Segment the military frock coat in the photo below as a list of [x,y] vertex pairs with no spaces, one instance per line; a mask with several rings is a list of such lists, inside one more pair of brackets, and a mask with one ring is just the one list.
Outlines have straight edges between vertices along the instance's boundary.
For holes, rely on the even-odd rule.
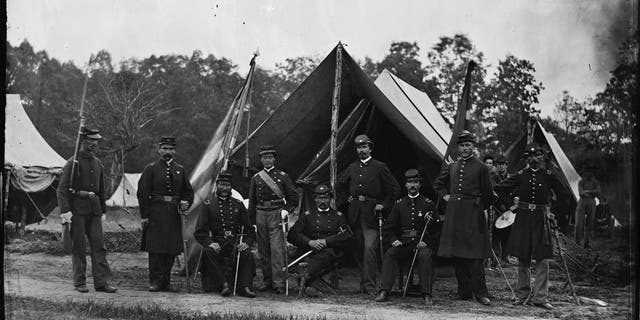
[[490,247],[488,227],[485,215],[483,210],[491,205],[494,199],[489,170],[486,165],[474,157],[461,159],[443,168],[440,174],[433,182],[434,190],[442,197],[447,194],[451,196],[447,203],[446,212],[441,235],[438,255],[444,257],[454,257],[472,259],[484,259],[490,256]]

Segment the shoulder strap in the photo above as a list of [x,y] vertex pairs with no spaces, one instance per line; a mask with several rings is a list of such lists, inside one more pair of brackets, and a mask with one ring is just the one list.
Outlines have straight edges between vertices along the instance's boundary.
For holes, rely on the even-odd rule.
[[262,170],[258,172],[258,175],[267,185],[278,197],[283,198],[284,198],[284,194],[282,191],[273,179],[268,175],[266,171]]

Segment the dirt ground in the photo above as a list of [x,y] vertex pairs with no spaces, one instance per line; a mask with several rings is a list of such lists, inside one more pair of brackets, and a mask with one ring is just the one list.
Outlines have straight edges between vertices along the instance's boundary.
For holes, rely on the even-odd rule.
[[[151,293],[147,291],[147,253],[139,252],[134,244],[138,223],[125,212],[118,218],[107,222],[106,232],[114,233],[113,240],[121,236],[123,243],[119,246],[111,245],[123,252],[109,252],[108,258],[113,274],[112,284],[120,288],[116,294],[97,293],[92,290],[91,268],[87,267],[89,293],[81,294],[72,290],[71,271],[71,258],[59,252],[50,252],[57,247],[56,238],[50,234],[60,225],[51,221],[45,226],[29,227],[22,239],[5,246],[4,273],[5,296],[36,298],[62,304],[70,302],[94,302],[98,305],[112,304],[131,307],[152,305],[177,311],[203,314],[233,312],[268,313],[282,315],[305,316],[319,316],[329,319],[532,319],[536,318],[553,319],[629,319],[631,309],[631,287],[622,283],[604,279],[595,285],[585,280],[577,280],[576,289],[578,295],[603,300],[608,306],[601,307],[591,303],[574,304],[567,291],[562,289],[564,277],[558,270],[552,269],[550,300],[556,308],[550,311],[531,306],[514,306],[510,301],[511,294],[501,274],[496,270],[487,270],[487,282],[492,299],[492,307],[485,307],[473,301],[451,300],[456,290],[455,276],[451,267],[443,266],[436,268],[436,280],[433,290],[435,306],[428,308],[422,305],[419,297],[402,298],[394,295],[391,302],[375,303],[372,296],[357,293],[357,272],[349,268],[340,269],[341,281],[337,295],[326,294],[321,298],[296,297],[297,290],[292,279],[290,297],[262,293],[255,300],[237,297],[223,298],[216,294],[204,294],[196,282],[191,294],[185,291],[185,278],[174,275],[171,282],[182,291],[178,293]],[[10,318],[21,319],[20,306],[9,303],[5,307]],[[517,278],[517,269],[513,264],[505,268],[506,275],[513,287]],[[603,240],[594,244],[611,255],[611,251],[606,248],[612,240]],[[117,224],[122,224],[127,229],[123,230]],[[34,242],[41,242],[34,249]]]

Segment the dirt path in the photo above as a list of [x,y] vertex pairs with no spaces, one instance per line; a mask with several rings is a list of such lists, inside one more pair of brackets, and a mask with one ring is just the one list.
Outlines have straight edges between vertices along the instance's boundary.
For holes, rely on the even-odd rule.
[[[97,293],[92,290],[85,295],[72,290],[68,275],[70,257],[39,254],[24,255],[18,254],[10,254],[5,257],[5,294],[26,297],[45,299],[56,302],[64,303],[69,301],[82,302],[92,301],[99,304],[112,304],[130,307],[155,305],[183,312],[219,313],[232,312],[250,312],[305,316],[323,315],[328,319],[487,319],[535,319],[535,317],[516,316],[512,317],[480,313],[463,313],[453,312],[444,305],[429,309],[413,304],[389,305],[391,304],[377,305],[364,304],[356,305],[311,302],[294,298],[282,298],[260,297],[255,299],[237,298],[223,298],[214,294],[160,293],[152,293],[136,288],[120,287],[116,294]],[[117,268],[133,268],[144,255],[134,256],[124,260]],[[35,271],[39,270],[48,270],[42,274]],[[87,286],[92,287],[91,277]]]

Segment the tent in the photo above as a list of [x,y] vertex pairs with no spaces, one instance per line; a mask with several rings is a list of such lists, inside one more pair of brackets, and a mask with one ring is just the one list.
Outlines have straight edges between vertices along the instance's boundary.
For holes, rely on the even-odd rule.
[[[505,154],[508,162],[508,172],[515,172],[524,166],[523,160],[521,156],[528,142],[535,143],[549,151],[550,159],[548,166],[559,177],[565,188],[566,189],[558,191],[561,193],[558,197],[568,198],[570,201],[557,201],[555,208],[552,203],[552,210],[558,211],[568,214],[569,218],[573,217],[579,197],[578,184],[581,178],[553,135],[546,130],[539,121],[534,121],[529,124],[527,132],[523,132],[508,149]],[[617,219],[614,222],[616,226],[621,226]]]
[[142,173],[125,173],[122,178],[116,190],[106,202],[106,206],[117,207],[138,207],[137,190],[138,182]]
[[52,149],[38,131],[23,108],[19,94],[7,94],[5,112],[5,132],[3,184],[3,204],[7,209],[6,219],[19,223],[21,219],[28,224],[40,221],[45,216],[57,205],[55,190],[59,177],[66,162],[57,152]]
[[[392,174],[401,182],[404,171],[411,167],[418,168],[429,182],[439,173],[441,162],[451,135],[450,129],[427,95],[406,83],[387,70],[383,71],[376,81],[372,81],[346,51],[342,49],[342,70],[337,139],[337,159],[338,173],[357,158],[353,139],[358,134],[366,133],[374,142],[373,156],[389,165]],[[337,46],[289,97],[247,139],[236,146],[230,158],[234,171],[239,173],[243,168],[245,147],[248,142],[251,171],[256,172],[261,166],[257,155],[260,146],[269,144],[275,146],[278,152],[276,165],[288,173],[297,184],[307,190],[329,179],[329,148],[332,96],[336,71]],[[430,183],[426,182],[422,192],[432,193]]]

